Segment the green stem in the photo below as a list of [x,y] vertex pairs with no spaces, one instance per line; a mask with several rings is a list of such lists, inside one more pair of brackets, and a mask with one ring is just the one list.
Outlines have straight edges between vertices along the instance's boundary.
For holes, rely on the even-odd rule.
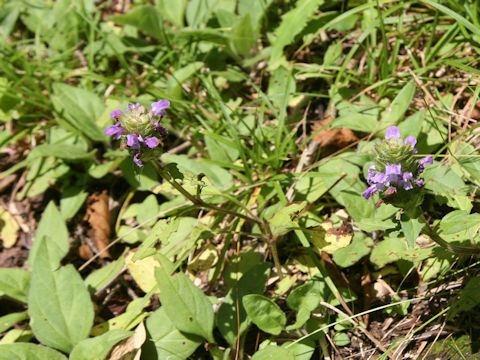
[[419,216],[419,221],[424,224],[422,231],[423,234],[427,235],[434,241],[439,245],[449,251],[457,254],[466,255],[473,255],[480,254],[480,247],[472,247],[455,245],[448,242],[438,235],[436,231],[432,229],[423,215]]
[[175,181],[170,175],[158,162],[154,161],[154,164],[159,174],[170,184],[185,197],[189,200],[195,205],[203,208],[228,214],[242,218],[246,220],[257,224],[260,226],[264,225],[260,219],[248,216],[229,209],[219,207],[205,202],[200,198],[194,195],[193,195],[183,188],[184,187]]

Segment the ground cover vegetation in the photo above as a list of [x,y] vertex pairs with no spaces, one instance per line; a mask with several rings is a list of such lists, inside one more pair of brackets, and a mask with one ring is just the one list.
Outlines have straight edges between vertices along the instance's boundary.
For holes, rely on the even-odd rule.
[[479,348],[478,307],[480,300],[478,249],[480,162],[478,151],[480,25],[478,0],[438,0],[406,1],[382,0],[160,0],[154,1],[0,0],[0,237],[0,359],[303,359],[475,359]]

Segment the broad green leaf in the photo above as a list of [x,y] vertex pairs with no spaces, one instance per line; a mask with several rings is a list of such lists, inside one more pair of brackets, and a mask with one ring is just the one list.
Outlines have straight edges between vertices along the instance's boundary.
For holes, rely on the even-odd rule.
[[130,157],[120,163],[119,166],[125,179],[132,187],[136,188],[140,191],[152,191],[159,184],[159,180],[158,175],[154,167],[151,163],[147,163],[138,174],[138,167],[133,161]]
[[[402,118],[410,106],[412,100],[415,92],[416,87],[411,80],[399,91],[397,95],[394,99],[389,107],[385,112],[382,117],[381,124],[382,128],[385,127],[385,128],[391,125],[396,125]],[[404,138],[407,136],[403,134]]]
[[26,303],[29,289],[30,277],[30,273],[24,270],[12,268],[0,268],[0,297],[5,295],[21,302]]
[[262,330],[271,334],[278,335],[285,328],[286,322],[286,316],[279,306],[265,296],[257,294],[249,294],[251,295],[246,295],[241,299],[248,316],[257,327]]
[[4,332],[17,323],[24,320],[28,319],[28,315],[27,310],[23,312],[11,313],[0,317],[0,333]]
[[13,29],[19,15],[22,10],[23,6],[24,6],[22,2],[18,1],[12,1],[10,2],[5,2],[0,9],[0,39],[6,41],[10,34]]
[[0,344],[0,360],[67,360],[67,358],[61,353],[49,348],[39,345],[28,343],[16,343],[12,344]]
[[[220,331],[225,338],[231,345],[235,344],[237,340],[237,336],[241,335],[247,328],[249,323],[246,313],[241,301],[244,296],[250,294],[262,294],[270,272],[271,263],[261,263],[256,265],[246,272],[228,293],[225,297],[223,302],[219,309],[217,314],[216,323]],[[237,303],[239,306],[237,309]]]
[[249,270],[256,265],[261,262],[262,255],[259,253],[254,251],[252,246],[241,251],[237,256],[233,256],[227,263],[224,270],[223,275],[223,279],[225,286],[229,289],[236,285],[243,275]]
[[331,221],[326,221],[319,225],[304,232],[310,236],[310,240],[313,245],[315,250],[320,251],[324,251],[330,254],[334,253],[337,250],[345,247],[349,245],[353,236],[352,234],[345,231],[340,228],[337,229],[333,228],[333,225]]
[[401,228],[403,233],[406,237],[408,246],[412,248],[414,247],[417,238],[421,231],[424,226],[424,224],[420,222],[417,218],[408,218],[406,215],[402,214],[400,221]]
[[255,44],[257,40],[257,36],[255,30],[255,26],[252,25],[251,15],[248,13],[235,22],[230,33],[230,38],[232,46],[236,54],[244,57],[249,55],[250,51]]
[[177,360],[183,360],[188,358],[202,342],[203,338],[181,333],[170,320],[163,308],[160,308],[148,317],[146,321],[146,328],[152,341],[148,341],[142,350],[142,355],[151,360],[157,359],[160,360],[166,359]]
[[157,8],[153,6],[138,6],[133,8],[133,9],[130,13],[122,15],[118,15],[111,18],[111,20],[118,24],[134,26],[145,33],[157,39],[163,39],[162,26],[162,20]]
[[285,205],[278,209],[274,214],[274,215],[266,219],[272,227],[272,231],[274,235],[277,235],[289,228],[299,227],[298,225],[292,222],[292,218],[298,213],[304,209],[307,204],[304,200],[303,202],[298,202]]
[[293,352],[285,348],[276,346],[270,345],[258,351],[252,356],[251,360],[295,360],[296,358]]
[[178,69],[173,73],[171,77],[169,77],[167,86],[169,95],[172,97],[180,99],[182,96],[182,90],[183,92],[182,86],[185,82],[195,74],[199,72],[199,71],[204,65],[204,63],[197,61],[198,62],[193,62],[189,64],[182,68]]
[[351,342],[350,338],[347,333],[342,332],[338,332],[334,334],[333,339],[334,344],[338,346],[346,346],[350,344]]
[[106,141],[106,136],[95,123],[96,119],[102,115],[105,107],[103,103],[97,95],[87,90],[61,83],[53,83],[54,96],[52,98],[55,109],[60,115],[63,118],[74,128],[84,134],[91,139],[95,141]]
[[62,144],[42,144],[32,149],[28,156],[28,160],[32,161],[37,158],[42,157],[55,156],[53,157],[69,160],[79,160],[92,159],[95,152],[89,152],[85,151],[82,147],[72,145]]
[[186,11],[186,18],[188,25],[193,28],[197,28],[207,23],[207,22],[213,14],[213,11],[217,10],[216,4],[219,0],[191,0],[188,5]]
[[309,203],[312,203],[319,199],[321,195],[325,194],[327,192],[327,188],[324,184],[322,179],[322,175],[315,172],[310,172],[303,176],[299,179],[295,185],[295,192],[297,195],[296,199],[301,200],[305,200]]
[[268,67],[272,70],[279,66],[283,55],[283,51],[284,47],[292,43],[296,35],[299,34],[306,25],[308,19],[312,16],[319,6],[323,4],[325,0],[300,0],[295,2],[295,8],[282,16],[282,20],[275,32],[276,38],[272,45],[272,49]]
[[187,2],[186,0],[160,0],[156,3],[159,9],[162,16],[176,26],[180,28],[184,26],[184,18],[185,10]]
[[60,211],[64,219],[69,219],[73,217],[84,203],[89,193],[85,192],[82,187],[78,186],[70,186],[64,189],[63,189],[60,202]]
[[195,286],[191,280],[184,273],[178,273],[172,276],[169,275],[162,266],[155,268],[155,275],[159,286],[160,292],[159,296],[162,306],[170,319],[177,329],[184,332],[200,336],[211,342],[214,342],[212,331],[214,326],[214,315],[211,302],[199,288]]
[[315,351],[316,345],[314,340],[310,338],[307,338],[299,342],[293,343],[289,341],[282,344],[282,348],[288,349],[295,356],[295,360],[309,360],[312,356]]
[[280,67],[276,68],[269,80],[269,84],[267,93],[269,98],[275,106],[279,108],[288,104],[290,98],[295,92],[296,88],[295,81],[292,75],[292,72],[283,66],[278,66]]
[[407,249],[405,242],[401,239],[395,238],[388,238],[384,240],[377,243],[372,252],[370,256],[370,261],[378,267],[380,268],[386,265],[386,264],[394,262],[402,258],[402,252]]
[[159,207],[158,202],[155,195],[152,194],[147,197],[140,205],[138,209],[137,218],[138,223],[142,224],[143,223],[152,218],[152,216],[153,216],[159,212]]
[[311,312],[318,307],[320,301],[328,301],[328,298],[331,293],[326,286],[325,282],[314,280],[299,286],[292,291],[287,298],[287,305],[293,310],[297,311],[297,314],[295,323],[287,327],[287,330],[291,330],[299,328],[304,325],[306,321],[310,318]]
[[187,171],[191,173],[196,176],[203,173],[210,180],[213,185],[219,189],[225,189],[231,187],[233,184],[233,177],[230,172],[221,167],[217,165],[207,163],[200,160],[194,160],[190,159],[185,155],[162,155],[162,161],[168,162],[177,163],[180,170],[183,172]]
[[69,360],[104,360],[114,345],[132,335],[132,331],[121,330],[117,329],[118,330],[111,330],[99,336],[83,340],[75,346],[69,356]]
[[104,266],[88,275],[84,282],[86,287],[91,294],[93,294],[100,289],[105,285],[119,273],[122,269],[125,263],[124,256],[120,256],[118,259],[105,266]]
[[49,259],[51,262],[51,269],[54,269],[58,267],[61,259],[66,255],[70,247],[68,230],[63,218],[53,202],[49,202],[43,214],[38,226],[33,244],[29,254],[28,263],[31,267],[34,265],[38,249],[40,245],[41,239],[45,238],[46,244],[49,250],[50,255]]
[[238,13],[242,16],[249,14],[251,17],[251,19],[254,30],[259,30],[259,23],[263,16],[264,16],[267,9],[271,4],[274,0],[238,0]]
[[480,214],[476,213],[472,214],[468,214],[466,211],[458,210],[449,213],[443,217],[440,223],[440,228],[444,234],[451,234],[466,230],[472,228],[472,235],[477,232],[477,231],[480,226]]
[[78,272],[71,264],[57,270],[51,266],[56,263],[56,253],[52,253],[45,237],[40,240],[33,268],[28,300],[30,320],[30,325],[36,337],[40,342],[63,351],[69,353],[77,343],[88,337],[94,318],[93,304]]
[[373,247],[373,241],[370,237],[366,237],[363,233],[359,232],[355,232],[354,236],[350,244],[344,248],[338,250],[333,253],[333,259],[336,264],[341,267],[345,268],[353,265],[370,252]]

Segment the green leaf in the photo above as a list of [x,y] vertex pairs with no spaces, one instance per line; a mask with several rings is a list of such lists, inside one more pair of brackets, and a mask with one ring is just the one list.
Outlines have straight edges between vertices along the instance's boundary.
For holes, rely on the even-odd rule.
[[170,320],[163,308],[160,308],[149,317],[146,322],[146,328],[152,340],[148,342],[148,346],[142,349],[142,355],[149,359],[156,359],[161,360],[165,359],[178,360],[183,360],[188,358],[202,342],[202,338],[185,334],[179,331]]
[[406,236],[408,246],[412,248],[415,246],[416,240],[421,231],[424,226],[424,224],[420,222],[417,218],[410,218],[403,214],[402,215],[400,221],[401,226],[403,234]]
[[267,92],[269,98],[275,106],[279,108],[287,105],[290,98],[295,92],[296,88],[295,81],[292,75],[292,72],[283,66],[278,66],[280,67],[276,68],[269,80],[268,90]]
[[96,119],[102,115],[105,107],[103,103],[97,95],[87,90],[61,83],[54,83],[53,86],[54,95],[52,99],[55,109],[71,126],[91,139],[95,141],[105,141],[107,138],[103,132],[95,123]]
[[382,127],[386,127],[397,124],[402,118],[410,106],[412,100],[415,93],[416,88],[412,81],[410,81],[403,87],[397,95],[392,102],[390,106],[384,113],[382,117],[381,124]]
[[51,265],[51,269],[54,269],[58,267],[61,259],[66,255],[70,247],[68,230],[63,218],[53,202],[51,200],[43,213],[37,229],[32,247],[29,254],[28,263],[32,267],[36,260],[37,252],[41,242],[40,240],[45,238],[46,245],[49,249]]
[[153,6],[136,6],[130,13],[122,15],[118,15],[111,18],[113,22],[124,25],[129,25],[137,28],[147,34],[157,39],[163,39],[162,26],[161,16],[160,15],[157,8]]
[[216,323],[221,333],[230,344],[235,344],[237,340],[237,336],[241,335],[247,328],[249,323],[246,313],[241,301],[244,296],[250,294],[259,294],[263,292],[266,283],[270,272],[271,263],[260,263],[248,270],[228,293],[225,297],[223,302],[218,311],[217,316]]
[[84,191],[82,187],[78,186],[69,186],[62,191],[62,196],[60,202],[60,211],[64,219],[69,219],[73,217],[78,211],[85,202],[88,195],[87,191]]
[[117,329],[115,330],[111,330],[99,336],[83,340],[76,345],[70,354],[69,360],[104,360],[109,353],[113,346],[122,340],[127,338],[133,334],[133,332],[124,330]]
[[16,343],[12,344],[0,344],[0,360],[64,360],[68,359],[62,354],[52,349],[39,345],[32,344],[28,343]]
[[384,240],[379,242],[374,248],[370,256],[370,261],[378,267],[380,268],[386,265],[386,264],[394,262],[402,258],[402,252],[407,249],[405,242],[401,239],[395,238],[388,238]]
[[156,3],[159,9],[162,16],[176,26],[180,28],[184,26],[184,18],[185,10],[187,2],[186,0],[160,0]]
[[198,62],[193,62],[189,64],[182,68],[178,69],[173,73],[171,77],[169,77],[167,87],[169,95],[174,98],[180,99],[182,96],[182,90],[183,92],[182,86],[185,82],[195,74],[197,74],[200,69],[204,66],[204,63],[197,61]]
[[89,274],[85,281],[85,286],[92,295],[101,288],[105,285],[119,273],[122,269],[125,263],[123,254],[118,259],[103,267]]
[[223,279],[225,286],[229,289],[236,285],[241,278],[245,273],[256,265],[261,262],[262,255],[259,253],[254,251],[252,247],[248,247],[240,252],[238,256],[233,256],[227,263],[224,270],[223,275]]
[[94,318],[93,304],[78,272],[71,264],[57,270],[51,266],[57,264],[56,254],[47,243],[47,238],[43,237],[40,241],[34,263],[28,300],[30,320],[30,325],[37,339],[45,344],[69,353],[77,343],[88,337]]
[[258,351],[252,356],[251,360],[295,360],[296,358],[293,352],[285,348],[276,346],[268,346]]
[[220,189],[227,189],[233,185],[233,177],[230,172],[221,167],[217,165],[207,163],[200,160],[194,160],[190,159],[185,155],[162,155],[162,160],[166,162],[173,162],[178,164],[179,169],[183,172],[187,171],[191,173],[196,176],[203,173],[211,182],[216,187]]
[[351,243],[346,247],[338,250],[333,253],[333,259],[338,266],[345,268],[353,265],[370,252],[373,245],[373,241],[370,237],[366,237],[363,233],[359,232],[355,232],[354,236]]
[[246,295],[241,299],[248,316],[255,324],[260,329],[271,334],[278,335],[285,328],[286,322],[286,317],[283,311],[271,300],[262,295],[256,294],[249,294],[251,295]]
[[24,5],[21,1],[12,1],[3,3],[0,9],[0,39],[6,41],[14,27],[17,20],[22,9]]
[[30,279],[30,274],[26,271],[20,269],[10,268],[0,268],[0,297],[6,295],[16,300],[26,303],[28,294]]
[[348,334],[342,332],[338,332],[334,334],[333,339],[334,344],[338,346],[346,346],[350,344],[351,342],[350,338],[348,335]]
[[274,69],[280,65],[280,61],[283,56],[283,51],[284,47],[290,44],[294,41],[296,35],[299,34],[306,25],[308,19],[312,16],[319,6],[323,4],[325,0],[300,0],[295,2],[295,8],[282,16],[282,21],[278,28],[275,31],[276,38],[273,44],[269,64],[270,70]]
[[425,188],[437,194],[449,193],[455,195],[467,195],[468,189],[463,181],[449,166],[443,165],[435,161],[432,165],[427,165],[424,171],[423,176],[425,183]]
[[206,24],[213,14],[213,12],[216,8],[216,4],[219,0],[191,0],[188,5],[186,12],[186,16],[187,22],[191,27],[196,28],[200,27],[202,25]]
[[211,302],[199,288],[195,286],[191,280],[184,273],[178,273],[172,276],[169,275],[163,267],[155,268],[155,275],[159,286],[160,292],[159,298],[165,311],[170,319],[177,329],[184,332],[200,336],[211,342],[215,341],[212,333],[214,325],[214,315]]
[[152,218],[152,216],[153,216],[159,212],[159,207],[157,199],[155,195],[151,194],[140,204],[137,215],[137,221],[141,224]]
[[92,159],[95,152],[87,152],[81,147],[72,145],[62,144],[42,144],[32,149],[28,156],[28,160],[31,161],[37,158],[42,157],[54,156],[54,157],[63,159],[68,160],[77,160]]
[[252,47],[256,44],[257,38],[254,27],[252,24],[250,13],[247,13],[235,22],[230,34],[230,38],[233,48],[238,55],[243,56],[248,56]]
[[0,317],[0,333],[4,332],[13,326],[17,323],[24,320],[28,319],[28,315],[27,310],[23,312],[11,313]]

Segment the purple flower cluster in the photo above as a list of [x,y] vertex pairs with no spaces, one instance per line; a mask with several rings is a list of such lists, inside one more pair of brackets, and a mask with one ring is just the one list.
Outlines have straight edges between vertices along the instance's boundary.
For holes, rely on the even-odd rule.
[[424,181],[418,178],[420,174],[424,171],[426,164],[432,164],[433,160],[432,156],[428,156],[418,161],[412,156],[417,153],[415,146],[417,141],[415,137],[409,136],[402,141],[399,130],[396,126],[392,126],[387,129],[384,141],[375,147],[375,151],[377,152],[376,165],[372,165],[368,170],[367,175],[367,180],[370,186],[362,195],[368,200],[375,192],[385,192],[385,194],[393,194],[403,189],[408,191],[417,187],[423,187]]
[[166,114],[165,109],[169,108],[170,104],[169,100],[161,100],[151,104],[151,110],[149,111],[139,103],[128,105],[124,111],[120,110],[113,110],[110,115],[117,122],[103,131],[117,141],[125,136],[124,146],[126,146],[132,155],[134,162],[139,166],[143,166],[143,159],[147,159],[153,156],[158,146],[162,144],[162,139],[166,136],[168,132],[160,123],[161,117]]

